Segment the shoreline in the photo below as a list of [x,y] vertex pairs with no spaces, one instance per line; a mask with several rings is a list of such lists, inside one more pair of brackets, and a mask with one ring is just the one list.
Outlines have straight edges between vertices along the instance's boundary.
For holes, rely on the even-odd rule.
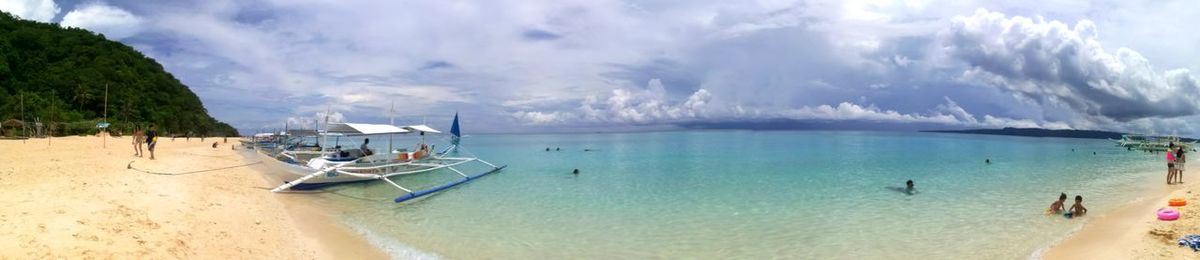
[[[256,166],[240,167],[255,161],[230,148],[238,141],[225,143],[222,138],[208,138],[204,141],[163,138],[159,141],[156,160],[134,157],[130,137],[105,138],[72,136],[48,139],[0,140],[0,154],[10,163],[0,164],[0,201],[7,207],[0,215],[0,258],[217,258],[221,259],[276,258],[326,259],[343,258],[366,259],[387,259],[385,253],[369,244],[365,238],[335,219],[336,212],[316,206],[307,197],[269,193],[270,182]],[[200,171],[226,167],[232,168],[210,171]],[[215,141],[219,148],[210,148]]]
[[[1195,173],[1185,173],[1183,184],[1167,186],[1162,182],[1163,188],[1149,190],[1145,195],[1085,222],[1081,226],[1062,239],[1053,243],[1048,247],[1040,249],[1030,257],[1040,259],[1162,259],[1195,258],[1200,256],[1188,248],[1177,246],[1176,241],[1184,235],[1200,233],[1200,210],[1195,209],[1200,203],[1200,193],[1191,192],[1198,186],[1187,178]],[[1181,212],[1181,219],[1174,221],[1159,221],[1154,213],[1158,208],[1168,208],[1167,201],[1171,198],[1187,198],[1189,205],[1182,207],[1173,207]],[[1165,182],[1165,172],[1150,173],[1164,178],[1155,180]]]

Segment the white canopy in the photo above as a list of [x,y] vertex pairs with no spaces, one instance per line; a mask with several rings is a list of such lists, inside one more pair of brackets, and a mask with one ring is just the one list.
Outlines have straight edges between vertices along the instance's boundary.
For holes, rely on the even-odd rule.
[[332,123],[325,131],[326,134],[337,135],[367,135],[390,134],[401,134],[410,132],[410,131],[396,126],[383,124],[370,124],[348,123]]
[[404,127],[405,129],[413,131],[425,132],[434,133],[443,133],[426,125],[411,125],[413,126],[408,126]]

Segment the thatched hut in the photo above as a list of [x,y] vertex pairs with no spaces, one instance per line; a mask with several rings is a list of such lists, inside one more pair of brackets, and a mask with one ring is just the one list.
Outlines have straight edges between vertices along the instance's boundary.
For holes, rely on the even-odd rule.
[[9,119],[0,123],[0,127],[5,128],[4,135],[8,137],[12,137],[15,133],[16,129],[24,127],[25,123],[23,121],[15,119]]

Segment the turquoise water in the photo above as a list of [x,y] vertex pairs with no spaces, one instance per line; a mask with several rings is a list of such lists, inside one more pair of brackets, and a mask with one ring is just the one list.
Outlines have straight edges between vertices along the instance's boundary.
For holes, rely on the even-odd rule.
[[[469,151],[491,162],[510,166],[501,173],[411,203],[395,204],[389,201],[401,192],[382,183],[344,185],[317,196],[316,202],[340,207],[343,221],[369,237],[376,245],[402,258],[607,259],[651,258],[748,259],[789,258],[822,259],[1007,259],[1028,257],[1078,228],[1088,217],[1073,219],[1044,215],[1043,210],[1062,192],[1081,196],[1094,217],[1129,202],[1159,186],[1161,165],[1154,155],[1120,149],[1103,140],[884,132],[702,131],[640,133],[532,135],[476,135],[463,140]],[[401,185],[430,186],[457,176],[452,172],[399,178]],[[885,188],[901,185],[911,178],[921,193],[911,196]],[[561,147],[562,151],[544,152],[545,147]],[[577,167],[582,173],[576,176],[569,173]]]

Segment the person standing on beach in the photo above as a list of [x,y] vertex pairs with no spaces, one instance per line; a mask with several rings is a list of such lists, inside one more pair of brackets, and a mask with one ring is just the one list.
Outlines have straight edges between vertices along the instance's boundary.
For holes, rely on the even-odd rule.
[[1167,148],[1166,157],[1168,170],[1167,179],[1167,185],[1172,184],[1173,179],[1175,175],[1175,162],[1174,164],[1175,159],[1173,151],[1174,149],[1174,145],[1170,144],[1168,150]]
[[147,143],[148,150],[150,153],[150,159],[155,160],[154,152],[155,150],[157,138],[157,134],[155,130],[156,129],[154,124],[149,124],[149,128],[146,132],[145,142]]
[[142,157],[143,155],[142,148],[142,144],[144,140],[143,132],[139,126],[135,126],[132,138],[132,143],[135,149],[135,157]]
[[1182,183],[1182,175],[1185,170],[1186,159],[1185,152],[1182,146],[1177,148],[1175,158],[1175,171],[1176,169],[1175,178],[1175,183]]

